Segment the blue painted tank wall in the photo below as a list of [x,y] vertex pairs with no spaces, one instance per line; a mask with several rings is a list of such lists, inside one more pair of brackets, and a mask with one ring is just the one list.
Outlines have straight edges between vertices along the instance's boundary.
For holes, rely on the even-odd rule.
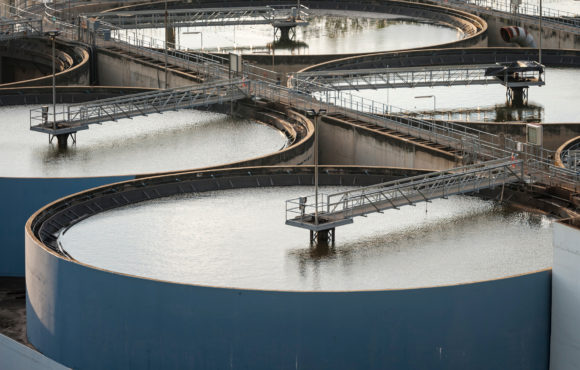
[[114,182],[132,179],[135,176],[118,176],[120,177],[68,178],[0,178],[0,192],[1,196],[0,215],[0,276],[24,276],[24,227],[29,217],[40,208],[53,201],[62,197],[90,188]]
[[174,284],[111,273],[64,260],[39,246],[36,240],[27,236],[26,244],[27,316],[27,338],[42,353],[67,366],[77,369],[121,368],[126,369],[160,368],[225,369],[428,369],[547,369],[549,357],[551,271],[544,271],[517,277],[464,285],[407,290],[360,292],[286,292],[227,289]]

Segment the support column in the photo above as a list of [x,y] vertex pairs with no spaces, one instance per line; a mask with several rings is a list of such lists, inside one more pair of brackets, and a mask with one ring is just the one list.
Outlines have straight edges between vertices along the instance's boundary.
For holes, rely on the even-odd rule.
[[311,245],[322,245],[324,246],[333,245],[335,241],[335,227],[330,229],[323,230],[317,231],[310,231],[310,241]]
[[65,148],[67,147],[69,134],[68,133],[66,134],[60,134],[56,135],[59,149],[60,148]]
[[274,41],[281,43],[288,43],[294,41],[295,41],[296,35],[296,29],[295,31],[296,26],[274,26],[275,28],[275,32],[276,36],[278,34],[278,30],[280,31],[280,35],[279,39]]
[[167,43],[168,47],[175,48],[176,42],[176,35],[175,28],[173,27],[169,27],[169,26],[165,28],[165,39]]

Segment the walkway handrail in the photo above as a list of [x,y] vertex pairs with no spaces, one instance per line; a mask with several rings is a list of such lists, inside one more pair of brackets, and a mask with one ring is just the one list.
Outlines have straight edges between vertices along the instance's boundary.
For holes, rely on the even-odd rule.
[[96,18],[121,28],[153,28],[162,27],[166,24],[171,26],[196,27],[234,25],[268,24],[285,21],[292,17],[297,17],[291,19],[305,19],[308,15],[306,7],[301,6],[299,12],[294,5],[275,5],[271,6],[253,6],[235,7],[167,9],[167,19],[163,9],[139,10],[124,10],[96,13],[87,13],[82,15],[87,17]]
[[[463,194],[510,183],[524,180],[524,161],[504,159],[485,162],[453,169],[378,184],[321,196],[322,202],[318,204],[319,217],[332,228],[339,221],[371,213],[417,203],[456,194]],[[310,196],[288,200],[286,204],[286,223],[292,225],[306,228],[317,229],[320,225],[313,225],[312,210],[316,208],[316,204],[307,200],[314,198]]]
[[140,93],[82,103],[73,104],[62,107],[62,111],[51,117],[43,108],[35,108],[30,111],[30,126],[31,130],[54,134],[64,130],[73,132],[76,128],[98,123],[154,113],[160,113],[164,111],[181,109],[205,104],[216,103],[234,100],[249,96],[249,84],[244,83],[240,78],[232,80],[178,88]]

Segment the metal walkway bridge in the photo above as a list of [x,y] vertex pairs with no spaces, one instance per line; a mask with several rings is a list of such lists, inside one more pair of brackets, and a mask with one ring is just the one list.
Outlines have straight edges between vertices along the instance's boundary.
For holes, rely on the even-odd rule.
[[[501,159],[439,172],[397,180],[347,191],[324,195],[319,203],[317,212],[315,202],[307,200],[315,197],[302,197],[286,201],[286,224],[307,229],[316,232],[331,230],[338,226],[353,223],[353,217],[361,216],[390,209],[397,209],[402,206],[425,202],[439,198],[445,198],[451,195],[470,193],[484,189],[493,188],[524,180],[524,170],[523,161]],[[315,213],[319,214],[316,221]]]
[[158,28],[167,25],[171,27],[193,27],[266,24],[292,26],[300,26],[308,24],[306,20],[308,16],[307,8],[302,5],[299,11],[293,6],[278,6],[244,7],[222,8],[175,9],[167,10],[167,20],[165,16],[165,10],[115,11],[83,15],[87,17],[96,18],[120,28],[138,29],[143,28]]
[[353,90],[391,88],[404,88],[423,87],[469,85],[501,84],[510,88],[534,86],[540,86],[545,84],[543,71],[544,67],[534,62],[525,62],[532,65],[526,68],[520,68],[508,67],[504,68],[498,73],[492,74],[488,71],[504,67],[496,64],[490,65],[471,65],[420,67],[396,68],[358,69],[328,71],[322,71],[295,73],[291,79],[291,85],[299,89],[316,90],[320,91],[329,90]]
[[212,104],[224,103],[246,98],[249,92],[249,85],[240,79],[230,81],[204,84],[179,88],[128,95],[121,97],[98,100],[87,103],[69,105],[55,115],[49,115],[48,106],[30,110],[30,130],[49,134],[49,142],[55,135],[60,141],[62,136],[65,141],[69,134],[74,134],[79,131],[88,129],[90,124],[100,124],[104,122],[111,121],[156,113],[161,113],[165,111],[208,106]]

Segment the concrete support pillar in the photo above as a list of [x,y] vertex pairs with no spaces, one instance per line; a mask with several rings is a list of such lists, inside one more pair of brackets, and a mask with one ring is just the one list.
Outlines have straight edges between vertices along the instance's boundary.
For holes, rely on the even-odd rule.
[[175,48],[176,41],[176,37],[175,28],[173,27],[168,27],[166,28],[165,29],[165,39],[169,48]]

